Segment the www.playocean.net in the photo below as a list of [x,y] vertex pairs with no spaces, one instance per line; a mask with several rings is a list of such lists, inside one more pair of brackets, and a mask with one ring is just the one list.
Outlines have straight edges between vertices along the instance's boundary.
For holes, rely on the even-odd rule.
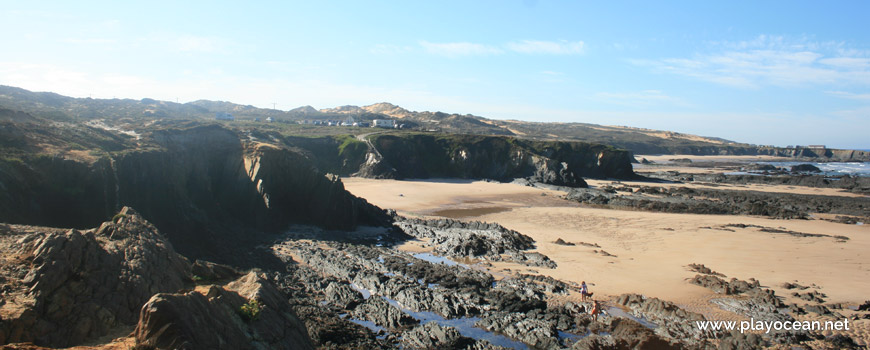
[[849,330],[849,320],[845,319],[841,321],[769,321],[755,320],[751,318],[749,321],[695,321],[696,327],[703,331],[708,330],[712,331],[723,330],[729,331],[737,329],[742,333],[747,332],[760,332],[769,333],[772,331],[802,331]]

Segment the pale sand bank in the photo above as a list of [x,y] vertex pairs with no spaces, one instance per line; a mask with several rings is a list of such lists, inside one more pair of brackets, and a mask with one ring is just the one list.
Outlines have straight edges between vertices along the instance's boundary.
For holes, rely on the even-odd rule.
[[[701,311],[705,300],[716,295],[707,289],[688,284],[685,280],[694,276],[685,266],[691,263],[701,263],[728,276],[741,279],[756,278],[782,296],[791,294],[779,286],[785,282],[798,282],[804,285],[817,284],[830,302],[864,302],[870,287],[870,225],[848,225],[816,220],[774,220],[757,217],[658,213],[587,208],[556,197],[562,193],[517,185],[482,182],[464,182],[444,183],[425,181],[404,181],[349,178],[343,180],[348,190],[382,207],[395,209],[402,214],[425,214],[446,209],[507,207],[511,209],[476,217],[472,220],[495,222],[533,237],[537,242],[538,250],[558,263],[557,269],[533,268],[540,273],[568,281],[594,283],[592,289],[599,295],[615,295],[631,292],[662,298]],[[731,223],[751,224],[809,233],[845,236],[851,238],[844,243],[828,237],[796,237],[780,234],[759,232],[753,228],[734,228],[735,233],[714,228]],[[601,248],[582,246],[564,246],[553,244],[557,237],[569,242],[586,242],[598,244]],[[530,268],[504,264],[495,265],[525,272]],[[603,250],[616,256],[605,256],[593,250]]]

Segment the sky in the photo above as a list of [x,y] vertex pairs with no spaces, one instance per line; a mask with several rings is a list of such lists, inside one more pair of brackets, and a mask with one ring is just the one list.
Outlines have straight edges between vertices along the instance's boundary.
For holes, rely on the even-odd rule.
[[489,118],[547,122],[578,122],[669,130],[757,144],[790,145],[824,144],[829,147],[870,149],[870,1],[535,1],[531,0],[467,1],[284,1],[277,2],[165,1],[0,1],[0,84],[76,97],[154,99],[183,102],[208,99],[286,110],[306,105],[321,108],[389,102],[411,110],[471,114]]

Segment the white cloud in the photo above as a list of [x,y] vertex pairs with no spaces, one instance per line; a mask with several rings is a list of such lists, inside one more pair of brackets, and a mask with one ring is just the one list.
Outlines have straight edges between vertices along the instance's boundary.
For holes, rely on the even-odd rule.
[[623,105],[627,105],[639,107],[647,107],[651,105],[657,105],[664,104],[668,105],[689,106],[686,102],[679,98],[670,96],[659,90],[645,90],[637,92],[600,92],[593,95],[596,100],[608,103]]
[[433,43],[426,41],[421,41],[420,44],[426,51],[430,53],[450,57],[473,56],[501,54],[503,51],[497,47],[475,43],[463,42],[437,43]]
[[178,51],[194,53],[215,53],[224,52],[226,48],[226,44],[222,39],[211,37],[207,37],[191,35],[182,35],[169,41],[172,48]]
[[714,43],[718,50],[712,53],[699,53],[690,58],[669,58],[657,60],[628,60],[632,64],[650,67],[656,72],[682,75],[719,84],[745,88],[756,88],[767,85],[791,87],[813,85],[834,85],[847,84],[870,85],[870,53],[858,50],[843,50],[840,43],[818,43],[801,40],[790,42],[781,37],[760,36],[756,40],[734,43]]
[[[466,42],[433,43],[426,41],[421,41],[420,45],[429,53],[450,57],[495,55],[502,54],[508,51],[516,53],[532,55],[575,55],[584,53],[584,42],[580,41],[571,42],[567,41],[547,41],[524,40],[518,41],[510,42],[500,46]],[[406,52],[407,47],[400,47],[384,45],[377,45],[371,51],[375,53],[389,53]]]
[[117,40],[108,38],[68,38],[63,40],[65,43],[83,45],[112,45],[118,42]]
[[518,42],[513,42],[506,44],[506,48],[512,51],[525,54],[540,54],[563,55],[573,55],[583,53],[584,45],[583,41],[570,42],[566,41],[545,41],[523,40]]
[[413,51],[413,48],[408,46],[403,46],[383,44],[379,44],[372,47],[369,51],[373,54],[401,54],[411,52]]
[[866,93],[860,94],[842,91],[828,91],[827,93],[834,96],[844,98],[858,100],[863,100],[870,101],[870,93]]

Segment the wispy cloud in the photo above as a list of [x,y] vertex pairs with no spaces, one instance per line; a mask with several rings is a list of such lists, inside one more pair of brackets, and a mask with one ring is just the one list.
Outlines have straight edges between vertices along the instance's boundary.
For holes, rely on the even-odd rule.
[[807,41],[802,39],[791,42],[781,37],[761,36],[753,40],[734,43],[714,43],[714,53],[698,53],[689,58],[668,58],[656,60],[630,60],[634,65],[646,66],[657,72],[680,75],[708,81],[719,84],[745,88],[756,88],[767,85],[785,86],[790,87],[812,85],[828,85],[847,84],[870,85],[870,52],[857,50],[844,50],[841,43],[820,43]]
[[647,107],[652,105],[664,104],[682,106],[687,106],[690,104],[679,98],[668,95],[659,90],[645,90],[634,92],[602,92],[596,93],[593,97],[600,101],[614,104],[638,106]]
[[224,52],[227,44],[221,39],[212,37],[208,37],[191,35],[182,35],[170,41],[171,48],[181,52],[196,53],[213,53]]
[[828,91],[827,93],[834,96],[849,99],[859,100],[870,101],[870,93],[854,93],[842,91]]
[[583,53],[584,47],[584,42],[582,41],[571,42],[565,41],[547,41],[523,40],[522,41],[507,43],[506,48],[515,52],[527,54],[539,54],[562,55],[573,55]]
[[[497,55],[509,52],[531,55],[575,55],[584,53],[584,41],[578,41],[571,42],[567,41],[554,41],[523,40],[506,43],[502,45],[494,45],[466,42],[458,42],[436,43],[421,40],[420,45],[426,52],[449,57],[474,56]],[[375,52],[385,52],[394,53],[396,48],[407,49],[402,47],[396,47],[379,45],[372,49]]]
[[465,42],[434,43],[426,41],[421,41],[420,44],[427,52],[434,54],[450,57],[471,56],[490,55],[503,53],[503,51],[497,47],[481,44]]

